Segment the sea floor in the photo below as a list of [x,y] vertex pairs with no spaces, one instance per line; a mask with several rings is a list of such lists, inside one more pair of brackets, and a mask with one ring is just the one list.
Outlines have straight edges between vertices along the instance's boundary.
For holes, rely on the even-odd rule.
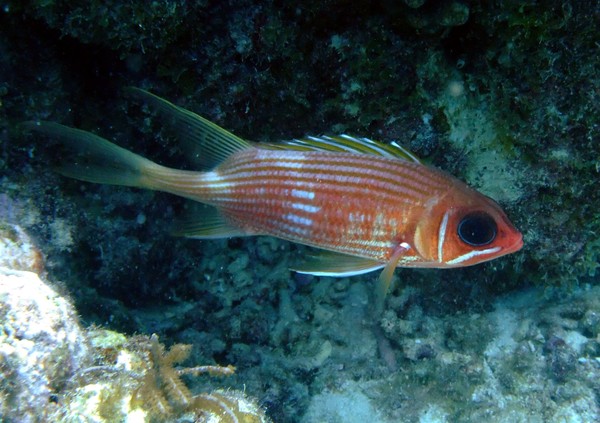
[[[150,334],[126,335],[104,328],[82,326],[71,301],[39,265],[39,253],[19,226],[4,226],[1,246],[0,309],[3,314],[3,334],[0,340],[2,383],[0,411],[3,421],[37,421],[36,416],[51,415],[62,421],[156,421],[166,418],[132,402],[142,385],[154,384],[160,393],[162,382],[146,377],[156,368],[191,368],[205,363],[197,362],[211,350],[237,368],[234,376],[218,376],[218,371],[180,378],[192,397],[224,389],[228,392],[243,392],[250,404],[260,405],[262,421],[315,423],[334,422],[586,422],[599,421],[600,353],[600,287],[584,286],[561,289],[527,288],[493,298],[490,309],[477,311],[465,309],[449,314],[430,315],[416,300],[422,293],[419,288],[408,285],[391,298],[380,320],[374,322],[369,306],[371,284],[354,281],[325,279],[314,282],[329,295],[329,300],[302,297],[319,293],[318,289],[308,294],[280,288],[268,340],[253,344],[239,327],[240,334],[216,334],[190,326],[179,333],[161,338],[164,344],[177,337],[197,345],[170,363],[163,360],[171,349],[160,344],[160,354],[152,353]],[[131,318],[146,322],[177,315],[177,307],[157,308],[140,313],[131,312]],[[190,421],[190,409],[182,406],[166,391],[161,394],[171,406],[168,421]],[[308,300],[314,308],[308,312],[299,306]],[[37,271],[43,279],[25,270]]]

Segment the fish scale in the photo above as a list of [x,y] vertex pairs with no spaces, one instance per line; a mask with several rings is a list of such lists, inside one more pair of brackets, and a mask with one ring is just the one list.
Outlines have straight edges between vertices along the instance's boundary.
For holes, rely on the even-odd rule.
[[[335,249],[340,252],[354,254],[361,252],[363,257],[386,261],[391,254],[394,238],[410,227],[402,217],[419,212],[424,198],[451,188],[443,175],[432,172],[422,175],[413,163],[381,157],[361,156],[352,153],[314,152],[283,152],[256,149],[236,153],[215,170],[218,177],[211,176],[210,181],[200,189],[199,200],[218,207],[239,226],[260,234],[273,235],[296,242]],[[349,183],[349,176],[359,180]],[[294,190],[301,192],[303,196],[293,194]],[[290,166],[291,162],[301,166]],[[345,173],[338,172],[341,167]]]

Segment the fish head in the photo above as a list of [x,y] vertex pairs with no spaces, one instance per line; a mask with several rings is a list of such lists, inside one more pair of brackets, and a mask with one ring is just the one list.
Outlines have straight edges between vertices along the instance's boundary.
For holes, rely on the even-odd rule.
[[492,199],[460,183],[445,196],[432,204],[420,219],[415,232],[415,247],[429,267],[444,268],[469,266],[494,259],[520,250],[523,245],[522,235],[510,221],[500,206]]

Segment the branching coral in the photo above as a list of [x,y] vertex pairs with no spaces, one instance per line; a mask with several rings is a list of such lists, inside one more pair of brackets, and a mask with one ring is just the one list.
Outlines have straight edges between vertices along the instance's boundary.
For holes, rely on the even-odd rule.
[[131,401],[132,408],[148,408],[151,416],[157,420],[163,420],[170,417],[187,413],[193,413],[198,418],[203,418],[208,421],[233,422],[255,422],[266,421],[265,417],[258,407],[246,407],[250,404],[243,394],[233,391],[226,392],[222,391],[192,395],[180,376],[184,374],[198,375],[204,373],[209,373],[213,375],[231,375],[236,369],[232,366],[202,366],[180,369],[173,366],[189,357],[191,345],[177,344],[166,351],[163,345],[159,343],[157,335],[153,335],[150,340],[150,356],[152,367],[148,369],[142,380],[139,388],[135,391]]
[[[167,422],[255,423],[269,423],[269,419],[257,403],[242,392],[231,390],[218,390],[207,393],[193,394],[180,377],[184,375],[210,374],[220,376],[232,375],[235,371],[234,366],[203,366],[180,368],[175,366],[189,357],[191,345],[175,344],[168,351],[159,341],[157,335],[150,337],[135,337],[121,344],[109,346],[95,346],[97,355],[97,365],[81,371],[74,380],[76,386],[63,394],[62,407],[57,416],[62,421],[77,421],[82,417],[108,422],[131,420],[149,422]],[[90,333],[102,333],[115,334],[109,331],[96,330]]]

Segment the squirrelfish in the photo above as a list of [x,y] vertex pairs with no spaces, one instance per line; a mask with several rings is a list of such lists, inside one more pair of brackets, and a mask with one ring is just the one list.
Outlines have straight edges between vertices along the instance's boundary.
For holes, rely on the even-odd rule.
[[316,275],[337,276],[355,275],[381,269],[380,294],[387,292],[395,267],[448,268],[474,265],[517,251],[522,247],[522,237],[497,203],[447,173],[423,164],[412,154],[396,143],[389,144],[343,135],[335,137],[312,137],[275,144],[251,143],[236,136],[204,118],[143,90],[132,88],[128,92],[145,101],[171,120],[201,171],[178,170],[160,165],[120,147],[91,133],[50,122],[27,122],[25,127],[59,139],[80,154],[76,161],[62,164],[60,172],[67,176],[90,182],[129,186],[168,192],[205,204],[194,216],[183,224],[178,231],[182,235],[199,238],[215,238],[255,235],[268,235],[324,250],[293,270]]

